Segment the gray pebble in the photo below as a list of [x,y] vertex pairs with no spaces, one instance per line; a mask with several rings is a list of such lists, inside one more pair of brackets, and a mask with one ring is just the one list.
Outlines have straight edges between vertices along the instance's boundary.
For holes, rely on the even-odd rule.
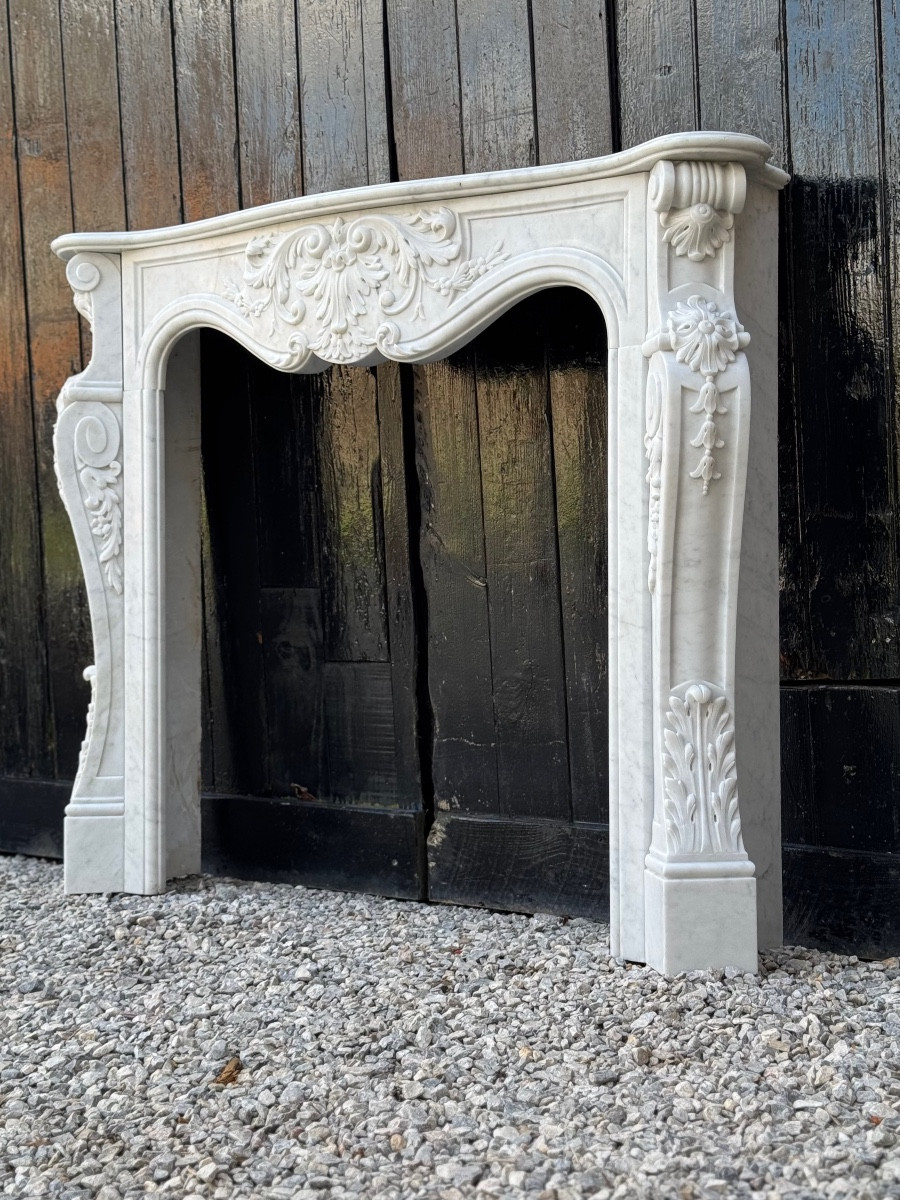
[[[203,878],[180,882],[164,897],[63,896],[58,865],[5,857],[0,867],[0,1092],[0,1193],[66,1200],[133,1200],[148,1193],[195,1200],[345,1200],[535,1196],[539,1200],[626,1200],[647,1196],[692,1200],[823,1196],[843,1200],[900,1194],[900,963],[873,963],[794,947],[763,955],[759,977],[733,971],[691,972],[671,980],[609,956],[606,927],[598,923],[396,903],[378,898]],[[224,1083],[214,1082],[233,1058],[241,1062]]]

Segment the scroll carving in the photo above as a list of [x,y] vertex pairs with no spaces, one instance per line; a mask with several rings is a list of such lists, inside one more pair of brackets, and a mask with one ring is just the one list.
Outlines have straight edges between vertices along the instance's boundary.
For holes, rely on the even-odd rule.
[[409,216],[368,215],[346,223],[339,216],[332,225],[309,224],[282,236],[264,235],[251,239],[246,248],[242,285],[226,284],[226,297],[248,318],[255,319],[271,311],[273,336],[277,319],[295,327],[308,322],[308,301],[312,308],[311,331],[294,335],[291,346],[299,363],[304,353],[313,353],[330,362],[349,363],[392,341],[394,329],[386,319],[412,309],[414,319],[422,319],[425,288],[449,300],[472,287],[477,280],[508,257],[499,242],[484,256],[459,261],[463,243],[456,214],[444,206],[432,212],[420,211]]
[[74,445],[76,464],[84,502],[89,518],[91,531],[99,549],[99,559],[107,585],[117,594],[122,594],[123,584],[121,554],[122,547],[121,464],[117,459],[120,443],[120,429],[115,415],[108,407],[98,405],[95,411],[81,418],[75,428]]
[[101,273],[97,266],[87,258],[82,255],[70,260],[67,269],[67,277],[73,290],[73,303],[76,309],[93,329],[93,293],[101,281]]
[[661,161],[651,173],[650,200],[659,215],[664,241],[672,246],[676,256],[686,256],[690,261],[699,262],[715,255],[721,246],[731,238],[734,215],[742,210],[746,193],[746,176],[741,164],[731,163]]
[[738,800],[734,744],[734,722],[725,695],[714,685],[699,681],[683,687],[670,696],[664,740],[664,813],[667,848],[670,854],[735,856],[744,854]]

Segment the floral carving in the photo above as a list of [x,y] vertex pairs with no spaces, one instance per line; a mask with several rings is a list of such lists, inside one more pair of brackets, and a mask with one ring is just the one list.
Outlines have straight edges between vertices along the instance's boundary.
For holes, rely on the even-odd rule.
[[689,477],[702,481],[703,494],[707,495],[712,482],[721,478],[713,451],[723,448],[725,443],[714,417],[726,414],[716,382],[716,376],[735,360],[739,351],[749,343],[749,336],[731,312],[720,312],[716,303],[695,294],[686,303],[680,302],[668,317],[667,326],[670,345],[677,359],[705,377],[705,381],[690,411],[704,414],[703,423],[690,445],[703,450],[701,459]]
[[725,697],[715,685],[699,682],[682,689],[683,697],[676,693],[670,696],[664,740],[664,817],[668,851],[673,854],[707,854],[733,857],[744,853],[738,802],[734,741],[734,723]]
[[116,459],[120,441],[118,421],[108,408],[99,406],[97,412],[83,417],[76,426],[74,440],[76,461],[85,505],[92,533],[99,546],[99,560],[108,586],[119,595],[123,589],[121,556],[122,542],[122,516],[120,490],[121,465]]
[[714,375],[724,370],[728,364],[734,361],[740,348],[749,342],[741,326],[730,312],[720,313],[716,303],[694,294],[686,303],[680,302],[669,315],[667,323],[671,344],[677,359],[705,376]]
[[508,257],[497,244],[487,255],[457,263],[462,248],[455,215],[444,207],[431,212],[421,211],[405,218],[372,214],[345,223],[339,216],[332,225],[311,224],[282,236],[264,235],[251,239],[246,249],[242,286],[228,285],[226,294],[245,316],[256,319],[271,308],[273,315],[294,326],[308,321],[307,300],[312,308],[312,329],[306,347],[330,362],[348,362],[365,357],[374,347],[389,344],[394,333],[384,320],[413,307],[414,317],[422,318],[424,289],[428,288],[449,299],[471,287],[484,274]]
[[652,373],[648,380],[646,399],[646,420],[644,440],[645,455],[650,463],[646,477],[649,487],[648,549],[650,558],[648,576],[648,587],[652,593],[656,586],[662,467],[662,420],[663,402],[662,385],[658,375]]
[[734,219],[732,213],[714,208],[711,204],[701,202],[660,215],[660,220],[664,229],[663,240],[673,246],[676,256],[685,256],[694,263],[715,255],[719,248],[730,239]]

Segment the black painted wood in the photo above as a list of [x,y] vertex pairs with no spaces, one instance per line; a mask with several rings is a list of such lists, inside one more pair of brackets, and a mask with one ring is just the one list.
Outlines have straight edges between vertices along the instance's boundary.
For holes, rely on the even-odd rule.
[[428,889],[432,900],[522,912],[542,912],[607,919],[609,912],[609,849],[607,826],[574,825],[559,821],[527,819],[507,820],[468,818],[439,813],[428,837]]
[[202,869],[205,873],[349,891],[370,892],[402,899],[421,899],[423,895],[420,848],[423,836],[423,818],[421,813],[388,813],[315,804],[298,799],[267,800],[250,797],[217,795],[204,797]]

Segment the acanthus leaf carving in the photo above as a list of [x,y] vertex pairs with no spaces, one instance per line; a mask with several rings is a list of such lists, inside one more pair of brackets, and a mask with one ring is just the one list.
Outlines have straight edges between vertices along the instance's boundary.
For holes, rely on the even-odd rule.
[[402,216],[371,214],[345,222],[340,216],[330,225],[313,223],[281,236],[267,234],[252,238],[246,247],[242,285],[226,284],[226,296],[248,319],[255,319],[272,310],[272,336],[276,331],[276,318],[295,327],[305,322],[310,328],[304,349],[337,364],[357,360],[394,337],[389,318],[413,308],[413,318],[422,318],[424,289],[428,288],[449,300],[472,287],[477,280],[508,257],[499,243],[485,255],[457,263],[462,246],[457,217],[448,207]]
[[92,534],[99,547],[99,561],[108,585],[117,595],[123,591],[122,550],[121,465],[117,460],[121,434],[116,416],[108,407],[98,405],[95,411],[81,418],[75,429],[74,442],[76,465]]
[[677,257],[686,256],[690,261],[699,262],[709,257],[713,257],[721,246],[730,239],[734,219],[732,214],[706,203],[699,203],[680,209],[659,215],[664,230],[663,241],[671,245]]
[[664,734],[665,750],[663,757],[665,798],[663,805],[667,850],[674,855],[714,855],[732,857],[744,855],[738,800],[734,739],[734,721],[725,695],[713,684],[698,682],[681,688],[670,696]]

